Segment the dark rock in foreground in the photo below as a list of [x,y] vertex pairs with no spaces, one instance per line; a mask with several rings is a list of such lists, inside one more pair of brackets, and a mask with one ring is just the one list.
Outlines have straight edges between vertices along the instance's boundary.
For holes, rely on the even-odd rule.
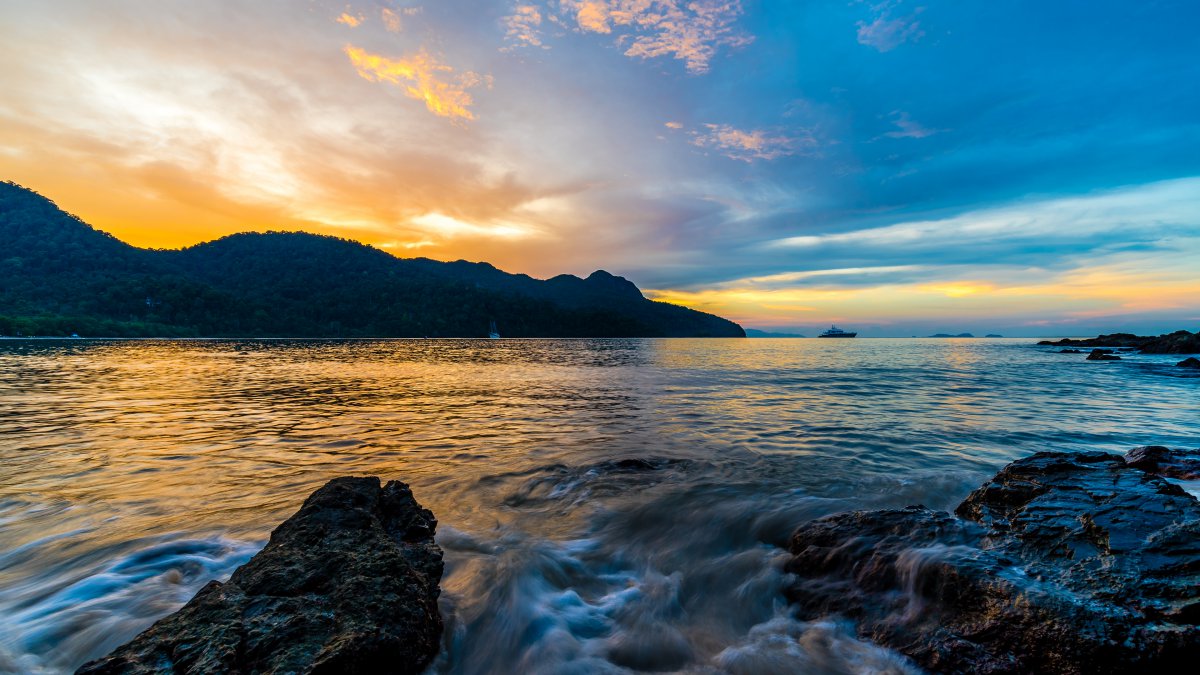
[[1179,367],[1195,369],[1200,369],[1200,360],[1194,357],[1190,357],[1177,363],[1176,366]]
[[1121,357],[1113,354],[1111,350],[1103,349],[1093,349],[1091,353],[1087,356],[1086,360],[1097,360],[1102,361],[1121,360]]
[[1158,336],[1139,336],[1127,333],[1109,334],[1087,339],[1074,339],[1066,338],[1056,341],[1039,341],[1039,345],[1086,347],[1107,347],[1136,349],[1144,353],[1159,354],[1177,354],[1200,353],[1200,331],[1193,333],[1183,330]]
[[335,478],[308,498],[300,510],[274,531],[267,546],[224,583],[209,582],[188,604],[104,658],[82,666],[78,674],[323,673],[420,673],[438,653],[442,624],[437,605],[443,553],[433,540],[437,520],[416,502],[407,485],[394,481],[381,488],[378,478]]
[[[1159,454],[1133,452],[1130,461],[1108,453],[1040,453],[1011,464],[965,499],[953,515],[922,508],[837,514],[802,525],[793,536],[788,571],[798,576],[786,593],[802,619],[839,614],[856,622],[861,635],[906,654],[930,671],[986,673],[1069,673],[1182,672],[1194,666],[1200,647],[1200,502],[1176,485],[1139,468],[1139,458]],[[1167,452],[1172,461],[1200,460],[1200,453]]]

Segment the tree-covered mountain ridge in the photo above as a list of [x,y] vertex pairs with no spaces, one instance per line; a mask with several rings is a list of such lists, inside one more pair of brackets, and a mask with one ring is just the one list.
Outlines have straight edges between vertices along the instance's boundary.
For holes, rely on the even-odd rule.
[[180,250],[139,249],[92,227],[38,193],[11,182],[0,182],[0,335],[69,335],[129,337],[485,337],[493,320],[504,337],[745,337],[741,326],[717,316],[645,298],[632,282],[601,270],[585,278],[564,274],[545,280],[504,272],[487,263],[399,258],[377,248],[342,238],[296,232],[239,233]]

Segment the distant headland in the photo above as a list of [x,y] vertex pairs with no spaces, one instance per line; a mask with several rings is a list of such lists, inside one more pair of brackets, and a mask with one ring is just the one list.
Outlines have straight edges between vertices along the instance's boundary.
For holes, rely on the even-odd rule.
[[0,238],[6,249],[0,260],[0,335],[139,337],[487,337],[492,323],[503,337],[746,337],[742,328],[730,320],[680,306],[648,300],[632,282],[599,269],[586,278],[563,274],[546,280],[504,272],[484,262],[442,262],[424,258],[402,259],[375,248],[344,239],[294,232],[243,233],[180,250],[152,250],[133,247],[59,209],[51,200],[14,183],[0,182]]

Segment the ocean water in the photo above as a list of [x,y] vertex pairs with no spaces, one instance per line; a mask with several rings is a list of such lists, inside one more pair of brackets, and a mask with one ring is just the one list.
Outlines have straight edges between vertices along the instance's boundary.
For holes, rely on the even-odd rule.
[[853,626],[836,616],[807,624],[791,619],[781,595],[783,546],[797,523],[837,511],[917,504],[948,509],[1008,461],[1041,450],[1125,450],[1142,444],[1200,446],[1200,376],[1173,367],[1176,357],[1132,355],[1119,362],[1090,362],[1023,339],[858,339],[846,340],[0,341],[0,673],[63,673],[105,653],[178,607],[211,578],[224,578],[262,546],[269,532],[326,480],[344,474],[405,480],[436,515],[447,564],[441,603],[448,631],[433,673],[613,673],[645,671],[703,673],[909,673],[918,671],[901,656],[856,639]]

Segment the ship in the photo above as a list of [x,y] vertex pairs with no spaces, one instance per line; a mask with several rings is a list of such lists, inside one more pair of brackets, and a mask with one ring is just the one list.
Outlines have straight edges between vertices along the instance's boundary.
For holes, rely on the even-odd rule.
[[818,335],[819,338],[853,338],[857,336],[856,332],[843,331],[835,326],[831,326],[831,328]]

